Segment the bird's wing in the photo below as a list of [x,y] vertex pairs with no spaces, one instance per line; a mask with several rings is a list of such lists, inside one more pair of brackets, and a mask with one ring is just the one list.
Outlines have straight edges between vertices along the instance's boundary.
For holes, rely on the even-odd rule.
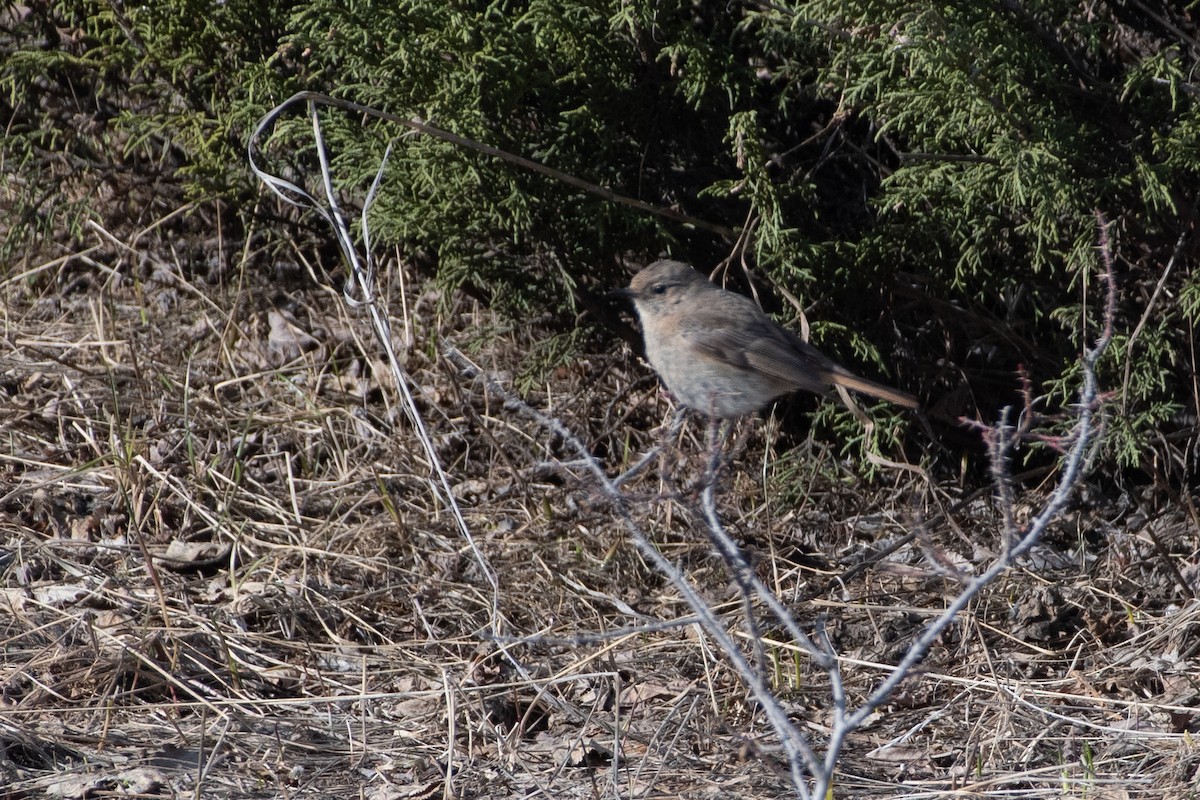
[[839,369],[836,364],[818,350],[787,330],[770,321],[764,329],[758,331],[751,346],[747,347],[747,358],[753,368],[777,378],[796,388],[818,393],[823,393],[829,389],[832,377]]
[[[803,390],[823,394],[834,384],[910,408],[918,408],[918,402],[913,396],[884,384],[859,377],[835,362],[788,330],[775,323],[755,306],[756,314],[737,314],[738,309],[719,305],[702,313],[690,316],[684,326],[684,333],[700,353],[742,370],[753,371],[767,376],[788,390]],[[734,325],[729,321],[738,317],[742,324]]]
[[755,307],[757,314],[741,316],[738,325],[729,320],[737,315],[718,313],[737,309],[711,309],[706,313],[692,316],[686,323],[686,335],[700,353],[737,368],[761,373],[789,389],[800,389],[821,393],[830,388],[830,371],[836,368],[833,363],[811,346],[790,335]]

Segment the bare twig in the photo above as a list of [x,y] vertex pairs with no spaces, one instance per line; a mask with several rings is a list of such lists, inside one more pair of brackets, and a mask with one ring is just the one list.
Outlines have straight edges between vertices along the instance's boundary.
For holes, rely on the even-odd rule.
[[[352,271],[352,281],[344,293],[348,303],[367,308],[378,341],[384,352],[403,402],[403,408],[427,456],[431,472],[430,487],[450,513],[491,587],[491,625],[493,634],[500,634],[502,630],[499,608],[499,584],[493,571],[476,543],[454,496],[449,479],[441,463],[410,390],[407,376],[395,352],[389,319],[376,300],[375,289],[376,268],[371,248],[367,215],[378,191],[391,148],[386,151],[364,203],[362,215],[364,258],[359,257],[358,250],[337,202],[328,156],[317,110],[321,95],[307,96],[314,93],[300,93],[262,119],[250,139],[248,147],[251,168],[268,187],[286,202],[315,211],[333,227],[342,254]],[[321,166],[321,175],[325,198],[321,201],[291,182],[266,172],[253,160],[258,138],[290,102],[310,98],[309,112],[313,128],[313,136]],[[356,298],[350,289],[355,285],[362,296]]]
[[[1097,363],[1112,340],[1116,306],[1115,278],[1106,223],[1098,214],[1100,251],[1107,291],[1102,330],[1096,342],[1082,357],[1083,382],[1076,405],[1077,416],[1059,479],[1053,492],[1038,514],[1021,531],[1005,530],[1004,550],[987,569],[964,587],[941,614],[914,640],[889,676],[852,712],[835,698],[834,719],[822,771],[818,773],[814,795],[823,798],[832,781],[833,771],[846,737],[879,709],[925,656],[932,645],[953,622],[971,600],[1035,546],[1051,523],[1061,513],[1083,477],[1098,440],[1099,426],[1093,421],[1099,407],[1100,392],[1096,372]],[[1003,489],[1007,484],[1007,455],[1020,440],[1003,420],[993,430],[993,467],[998,478],[999,501],[1007,526],[1013,525],[1012,494]]]
[[252,169],[283,198],[298,205],[303,203],[289,199],[281,190],[292,192],[302,201],[313,201],[308,192],[291,182],[274,177],[269,179],[257,165],[255,158],[261,136],[293,104],[306,102],[313,111],[317,105],[337,107],[357,115],[369,116],[404,126],[415,132],[430,136],[506,161],[529,171],[537,173],[619,204],[717,234],[727,239],[737,239],[737,231],[725,226],[692,217],[670,208],[659,207],[618,193],[532,160],[442,129],[419,120],[400,116],[346,100],[311,91],[301,91],[279,104],[260,120],[248,141],[248,156]]

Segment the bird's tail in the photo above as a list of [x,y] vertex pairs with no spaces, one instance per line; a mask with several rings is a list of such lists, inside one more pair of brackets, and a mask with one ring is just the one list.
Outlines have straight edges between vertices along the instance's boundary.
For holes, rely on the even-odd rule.
[[884,400],[912,409],[917,409],[920,405],[914,396],[883,384],[859,377],[847,371],[837,370],[830,375],[830,379],[833,384],[842,386],[853,391],[872,397]]

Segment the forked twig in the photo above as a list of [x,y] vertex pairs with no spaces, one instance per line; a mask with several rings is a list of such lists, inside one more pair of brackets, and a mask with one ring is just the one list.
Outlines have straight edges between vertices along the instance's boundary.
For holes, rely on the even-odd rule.
[[[1062,473],[1052,493],[1040,512],[1021,530],[1006,530],[1003,551],[986,570],[967,584],[940,615],[926,626],[885,680],[851,713],[844,700],[835,699],[834,717],[822,771],[816,777],[815,796],[823,798],[831,785],[834,767],[846,738],[882,706],[925,656],[930,648],[972,599],[1036,545],[1051,523],[1064,509],[1085,473],[1099,440],[1099,426],[1094,423],[1099,407],[1100,391],[1096,370],[1099,360],[1111,342],[1114,330],[1117,296],[1114,270],[1106,221],[1098,213],[1099,251],[1104,271],[1100,277],[1108,285],[1101,332],[1093,346],[1081,356],[1083,382],[1076,407],[1077,417],[1062,464]],[[1012,449],[1030,434],[1022,434],[1006,423],[1008,411],[991,430],[991,450],[1002,514],[1007,524],[1015,526],[1011,492],[1002,491],[1008,483],[1007,458]]]
[[[696,615],[705,632],[720,646],[730,664],[753,694],[779,738],[786,756],[793,785],[804,800],[809,797],[806,774],[816,772],[821,763],[807,739],[794,724],[760,672],[749,663],[735,641],[725,630],[711,608],[684,577],[678,568],[663,555],[637,523],[625,497],[606,473],[599,461],[576,435],[559,420],[535,409],[506,390],[455,348],[445,349],[446,356],[467,376],[481,380],[488,391],[503,401],[505,409],[516,412],[544,428],[573,449],[615,511],[623,526],[642,555],[673,584]],[[820,657],[820,651],[813,646],[813,653]]]
[[403,126],[413,131],[449,142],[458,146],[509,162],[528,171],[537,173],[619,204],[717,234],[727,239],[738,239],[738,232],[731,228],[686,215],[672,208],[656,206],[618,193],[541,163],[445,130],[418,119],[404,117],[347,100],[311,91],[301,91],[279,104],[260,120],[248,141],[248,159],[256,174],[289,202],[294,202],[279,192],[281,188],[295,193],[298,199],[312,199],[305,190],[291,182],[264,174],[256,165],[255,156],[259,141],[265,131],[292,105],[305,101],[314,112],[317,105],[337,107],[357,115],[372,117]]
[[[334,231],[342,254],[351,271],[352,280],[342,292],[349,304],[367,308],[377,339],[385,354],[396,385],[401,393],[402,406],[428,459],[431,473],[430,486],[435,495],[449,511],[491,587],[490,624],[494,635],[503,633],[499,608],[499,583],[486,558],[478,547],[455,498],[451,486],[409,387],[409,380],[395,352],[389,319],[376,300],[375,287],[376,266],[371,248],[367,215],[378,191],[391,149],[389,144],[361,210],[364,257],[359,257],[358,250],[337,202],[328,155],[315,103],[309,105],[314,142],[320,163],[324,197],[322,201],[294,183],[268,173],[254,161],[257,139],[285,107],[278,107],[261,120],[250,140],[248,151],[251,168],[262,181],[285,202],[314,211],[329,223]],[[353,291],[356,287],[360,294],[357,298]]]
[[[481,378],[489,391],[502,398],[507,409],[518,412],[555,434],[577,451],[577,464],[583,464],[606,495],[640,552],[673,583],[761,705],[787,755],[791,780],[799,798],[825,798],[831,789],[835,769],[847,738],[881,708],[968,604],[1036,545],[1053,520],[1062,512],[1082,478],[1098,442],[1100,427],[1095,420],[1101,397],[1095,367],[1112,339],[1116,304],[1116,288],[1107,229],[1100,220],[1100,251],[1108,290],[1102,330],[1094,345],[1083,353],[1081,362],[1084,379],[1075,408],[1077,416],[1072,432],[1060,441],[1064,454],[1060,479],[1041,511],[1021,529],[1017,529],[1012,507],[1015,502],[1008,466],[1010,452],[1025,441],[1041,441],[1043,437],[1031,429],[1027,413],[1016,427],[1008,423],[1010,411],[1003,412],[1000,422],[987,431],[1001,516],[1005,523],[1002,552],[985,571],[967,583],[938,617],[928,624],[885,678],[857,707],[851,711],[837,656],[821,618],[817,620],[815,642],[803,633],[787,609],[761,581],[720,522],[716,504],[716,471],[719,455],[713,457],[702,497],[702,508],[711,542],[734,574],[748,608],[753,592],[788,630],[798,648],[806,651],[831,679],[832,721],[829,740],[820,759],[805,735],[796,728],[761,675],[748,661],[680,571],[666,559],[636,522],[626,499],[619,491],[620,478],[609,480],[598,460],[563,423],[536,410],[503,389],[456,350],[447,350],[447,356],[469,376]],[[758,624],[747,612],[750,637],[757,637]]]

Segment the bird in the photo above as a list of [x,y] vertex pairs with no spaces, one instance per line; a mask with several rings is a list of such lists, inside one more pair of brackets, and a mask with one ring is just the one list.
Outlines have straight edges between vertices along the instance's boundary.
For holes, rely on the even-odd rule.
[[756,412],[782,396],[801,390],[822,394],[835,385],[911,409],[919,408],[915,396],[855,375],[776,322],[746,296],[723,289],[683,261],[666,259],[649,264],[634,276],[628,288],[617,292],[633,302],[642,326],[646,357],[667,388],[682,404],[712,418],[733,419]]

